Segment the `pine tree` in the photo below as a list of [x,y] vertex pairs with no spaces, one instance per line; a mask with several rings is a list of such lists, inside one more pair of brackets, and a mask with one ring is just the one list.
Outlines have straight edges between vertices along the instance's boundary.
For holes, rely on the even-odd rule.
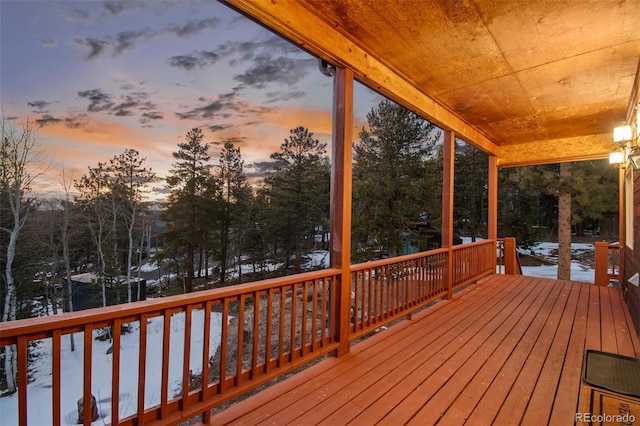
[[250,261],[251,261],[253,274],[257,274],[260,279],[265,278],[265,272],[269,250],[267,231],[268,228],[267,223],[269,215],[269,206],[267,193],[263,188],[259,188],[255,196],[251,200],[247,220],[247,225],[244,240],[244,250]]
[[[131,274],[133,253],[138,244],[134,240],[134,231],[145,213],[147,207],[142,198],[146,186],[156,179],[155,173],[144,166],[145,158],[141,158],[138,151],[131,149],[127,149],[121,154],[114,157],[110,162],[110,167],[112,174],[112,191],[119,191],[122,197],[121,213],[127,232],[127,264],[126,281],[128,302],[132,302],[131,285]],[[143,229],[138,229],[139,241],[143,238]],[[141,285],[138,284],[138,293]]]
[[167,229],[162,235],[165,245],[164,251],[169,255],[173,254],[177,259],[186,254],[185,269],[185,292],[191,292],[194,275],[195,251],[207,243],[212,225],[211,221],[213,185],[211,171],[213,166],[210,161],[209,146],[203,142],[205,136],[200,128],[194,128],[186,134],[186,142],[178,144],[179,150],[173,153],[175,161],[166,179],[167,187],[171,190],[165,210],[160,217],[167,223]]
[[538,208],[541,195],[539,191],[524,186],[522,175],[529,169],[521,168],[506,168],[499,171],[498,220],[498,235],[514,237],[519,247],[524,249],[532,247],[538,240],[540,233],[540,217],[538,213]]
[[415,239],[417,235],[411,235],[411,223],[428,214],[433,204],[430,183],[433,183],[431,171],[426,167],[428,160],[434,156],[435,137],[432,133],[435,127],[431,124],[405,108],[385,100],[367,114],[368,129],[363,128],[359,135],[359,142],[354,145],[353,193],[354,205],[353,219],[354,249],[361,250],[377,245],[387,246],[389,256],[395,256],[406,240],[403,234]]
[[[106,290],[108,270],[108,265],[106,251],[106,246],[109,239],[110,231],[114,229],[114,225],[109,226],[109,220],[115,220],[110,212],[109,193],[109,180],[108,171],[105,164],[99,162],[97,167],[88,167],[88,173],[73,183],[78,193],[75,200],[85,219],[85,223],[90,232],[96,250],[97,260],[94,268],[101,287],[101,294],[102,306],[107,306]],[[113,236],[114,241],[118,240]]]
[[572,222],[576,229],[576,234],[582,236],[585,225],[590,224],[591,228],[598,228],[599,221],[609,213],[617,213],[618,207],[618,191],[611,188],[617,188],[618,178],[618,170],[610,165],[606,159],[598,161],[588,161],[573,163],[572,168],[572,189],[573,193],[572,214]]
[[294,258],[294,269],[295,273],[302,271],[302,258],[306,242],[312,241],[316,227],[322,223],[324,218],[328,217],[330,169],[326,154],[326,145],[313,137],[313,133],[302,126],[290,130],[290,135],[280,147],[280,151],[270,155],[275,163],[273,170],[265,178],[265,193],[268,198],[270,231],[275,246],[281,241],[285,250],[285,266],[289,269],[291,254]]
[[[230,256],[235,252],[235,257],[240,257],[242,252],[242,244],[247,222],[251,192],[251,187],[244,171],[244,163],[241,158],[240,149],[235,147],[231,142],[226,142],[220,154],[219,165],[216,175],[219,183],[218,187],[219,191],[218,198],[220,242],[220,285],[225,286],[227,268]],[[241,262],[238,269],[241,273]]]
[[454,197],[454,225],[460,234],[470,236],[474,242],[477,237],[486,236],[487,223],[488,175],[488,155],[471,145],[462,142],[456,153]]

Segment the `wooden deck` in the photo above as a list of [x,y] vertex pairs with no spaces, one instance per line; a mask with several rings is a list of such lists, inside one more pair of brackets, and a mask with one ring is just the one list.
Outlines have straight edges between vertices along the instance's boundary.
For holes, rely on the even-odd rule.
[[560,425],[574,424],[575,413],[584,411],[582,375],[584,349],[596,349],[635,357],[640,355],[640,345],[637,334],[618,290],[579,283],[520,276],[494,275],[458,293],[453,299],[441,302],[370,338],[352,346],[350,354],[340,358],[327,359],[213,416],[210,424],[322,424],[387,425],[406,424],[429,425],[491,424]]

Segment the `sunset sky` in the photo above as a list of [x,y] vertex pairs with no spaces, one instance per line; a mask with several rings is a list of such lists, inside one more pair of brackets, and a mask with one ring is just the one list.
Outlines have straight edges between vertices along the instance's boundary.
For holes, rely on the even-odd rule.
[[[62,168],[76,179],[100,162],[104,162],[128,148],[136,148],[160,177],[165,176],[173,161],[172,154],[191,128],[201,127],[215,157],[224,141],[231,140],[240,148],[249,176],[259,176],[268,165],[270,153],[276,152],[293,127],[306,126],[319,139],[329,145],[331,140],[332,79],[319,73],[317,59],[218,2],[204,1],[2,1],[0,5],[0,40],[1,44],[0,95],[3,115],[18,126],[28,119],[35,122],[45,159],[51,165],[39,183],[42,192],[55,193],[61,190]],[[357,86],[363,112],[355,119],[357,127],[362,127],[364,115],[380,98],[376,94]]]

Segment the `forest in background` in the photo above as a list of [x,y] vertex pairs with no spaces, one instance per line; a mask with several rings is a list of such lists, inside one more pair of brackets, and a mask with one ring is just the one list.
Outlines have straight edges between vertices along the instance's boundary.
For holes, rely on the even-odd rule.
[[[53,309],[73,310],[69,296],[71,274],[90,271],[98,277],[102,290],[101,305],[106,306],[116,300],[131,300],[131,283],[139,273],[141,265],[151,260],[173,272],[179,284],[177,292],[191,292],[195,282],[204,282],[206,289],[305,271],[305,255],[314,250],[327,250],[329,243],[330,163],[326,145],[313,137],[313,132],[302,126],[292,129],[278,151],[271,154],[272,166],[260,181],[252,184],[247,176],[240,149],[230,143],[218,144],[207,142],[201,128],[189,130],[173,155],[173,167],[162,184],[138,151],[132,149],[89,168],[81,178],[64,181],[65,194],[59,198],[37,197],[30,191],[37,178],[29,164],[37,150],[37,130],[31,122],[20,128],[3,118],[0,227],[0,265],[2,269],[2,320],[34,316],[31,300],[52,297],[55,291],[65,300]],[[442,188],[442,153],[439,128],[402,107],[384,100],[367,114],[368,127],[363,127],[353,145],[353,186],[352,263],[439,247]],[[499,236],[514,236],[523,249],[541,240],[557,239],[560,165],[539,166],[501,169],[499,173]],[[616,238],[617,192],[617,172],[603,160],[571,164],[571,222],[575,235],[598,234],[600,239]],[[487,155],[462,141],[457,141],[455,164],[454,225],[456,237],[484,238],[487,231]],[[144,201],[147,192],[161,184],[168,195],[165,203],[153,206]],[[210,152],[213,145],[220,152],[216,157]]]

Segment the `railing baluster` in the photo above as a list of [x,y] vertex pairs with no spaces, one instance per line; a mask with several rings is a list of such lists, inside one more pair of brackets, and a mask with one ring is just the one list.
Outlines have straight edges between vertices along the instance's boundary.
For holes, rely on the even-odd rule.
[[52,406],[53,426],[59,426],[61,423],[61,344],[61,329],[55,329],[52,334]]
[[290,340],[289,361],[293,361],[295,358],[296,348],[297,314],[297,284],[292,284],[291,301],[290,324]]
[[307,298],[308,286],[309,282],[310,281],[306,280],[301,283],[301,290],[302,292],[300,302],[300,307],[298,308],[300,312],[300,347],[298,352],[298,356],[302,357],[306,354],[307,348],[307,334],[308,328],[307,321],[309,316],[307,312],[309,303]]
[[279,328],[279,332],[278,339],[279,337],[278,366],[280,367],[284,364],[285,360],[284,346],[285,332],[285,323],[286,289],[285,285],[280,288],[280,304],[279,308],[280,312]]
[[171,323],[171,312],[169,309],[165,309],[163,315],[162,365],[161,377],[160,404],[161,418],[165,418],[168,414],[168,398],[169,376],[170,341]]
[[[24,384],[28,383],[28,355],[27,340],[26,336],[18,336],[17,341],[17,346],[11,349],[15,351],[15,355],[17,358],[17,368],[18,404],[18,416],[20,425],[27,425],[28,416],[27,415],[28,411],[27,410],[27,388]],[[4,356],[7,356],[6,351]]]
[[183,353],[182,385],[182,391],[181,402],[183,409],[187,409],[189,405],[188,399],[190,384],[190,359],[191,345],[192,319],[193,305],[187,305],[186,309],[184,312],[184,330]]
[[318,301],[318,297],[319,285],[320,279],[314,279],[312,286],[313,293],[312,298],[312,319],[311,342],[311,352],[315,352],[319,347],[317,343],[317,331],[318,319],[317,315]]
[[91,323],[84,325],[84,332],[83,336],[84,340],[84,351],[83,355],[84,359],[83,369],[84,367],[83,386],[83,424],[87,426],[91,424],[92,408],[91,410],[92,402],[92,391],[91,387],[92,383],[92,334],[93,328]]
[[240,385],[242,377],[243,366],[244,358],[244,339],[245,307],[245,295],[241,294],[239,300],[238,305],[237,336],[236,368],[235,379],[235,384],[236,386]]
[[392,265],[388,265],[385,284],[387,291],[387,308],[386,310],[388,318],[392,317],[395,305],[394,300],[394,283],[393,270]]
[[363,293],[364,285],[364,279],[360,280],[356,279],[354,286],[354,292],[353,296],[355,301],[353,312],[353,321],[355,330],[358,330],[362,328],[361,320],[362,316],[361,314],[362,310],[362,307],[360,307],[359,302],[362,297],[361,294]]
[[120,318],[113,319],[112,328],[112,396],[111,394],[112,425],[116,425],[119,424],[119,400],[120,378],[120,368],[121,350],[120,346],[121,338],[121,325],[122,323]]
[[321,327],[321,346],[325,346],[328,342],[326,340],[327,334],[332,335],[332,332],[327,333],[327,328],[330,315],[328,315],[328,310],[327,308],[330,301],[328,298],[331,293],[331,284],[336,279],[332,277],[330,281],[326,278],[323,282],[322,287],[323,290],[321,300],[322,300],[321,319],[322,322]]
[[273,300],[275,289],[270,288],[267,292],[267,314],[265,352],[265,358],[264,373],[268,373],[270,369],[271,359],[271,350],[273,327],[272,328],[273,320]]
[[373,288],[371,284],[370,274],[363,274],[363,283],[367,282],[366,283],[367,299],[367,313],[368,311],[367,320],[367,325],[370,326],[375,323],[375,309],[373,306]]
[[138,390],[137,413],[137,420],[139,425],[144,424],[145,397],[146,389],[146,365],[147,343],[147,314],[141,314],[139,321],[139,348],[138,371]]
[[252,361],[251,365],[250,378],[252,379],[256,377],[258,366],[259,347],[260,325],[260,300],[261,296],[257,291],[254,294],[253,325],[252,336],[253,336],[252,345]]
[[223,302],[222,324],[222,328],[220,348],[220,357],[219,390],[220,395],[224,392],[226,385],[226,364],[228,349],[228,338],[229,302],[230,298],[226,297]]
[[[203,340],[202,365],[201,380],[200,401],[203,402],[207,400],[209,396],[209,361],[210,345],[211,323],[211,311],[213,306],[213,302],[207,301],[204,307]],[[202,415],[202,422],[206,424],[210,422],[210,410],[206,409]]]

